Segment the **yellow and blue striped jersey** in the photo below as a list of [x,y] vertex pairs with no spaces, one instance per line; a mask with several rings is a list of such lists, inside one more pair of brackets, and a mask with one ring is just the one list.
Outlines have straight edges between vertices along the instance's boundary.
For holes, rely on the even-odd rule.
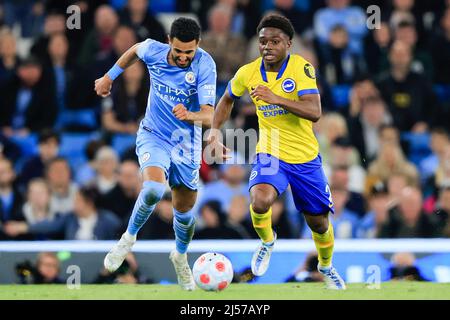
[[[259,139],[256,149],[256,153],[268,153],[288,163],[295,164],[309,162],[318,156],[319,146],[312,129],[312,121],[294,115],[278,105],[270,105],[263,101],[251,98],[256,107],[259,125]],[[278,72],[266,72],[263,61],[261,57],[241,67],[230,81],[227,88],[230,96],[236,99],[242,96],[246,89],[249,93],[258,85],[265,85],[275,94],[291,100],[298,101],[300,96],[307,94],[318,94],[314,67],[299,55],[291,54],[286,59]]]

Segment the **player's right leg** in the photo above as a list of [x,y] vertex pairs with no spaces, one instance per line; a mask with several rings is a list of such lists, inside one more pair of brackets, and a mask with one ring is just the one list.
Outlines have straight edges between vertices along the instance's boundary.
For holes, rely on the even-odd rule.
[[143,180],[143,186],[133,209],[126,232],[122,236],[118,243],[114,246],[106,256],[104,260],[104,266],[108,271],[113,272],[119,268],[130,251],[136,240],[137,233],[147,220],[162,197],[166,189],[165,185],[167,177],[167,173],[170,166],[170,155],[168,149],[164,146],[164,142],[151,133],[141,128],[138,133],[136,144],[136,151],[141,169]]
[[251,267],[253,274],[257,276],[261,276],[267,271],[276,238],[276,234],[272,228],[272,206],[278,195],[284,192],[288,184],[287,179],[284,175],[280,167],[280,163],[278,159],[272,156],[263,155],[259,154],[253,166],[249,181],[250,194],[251,200],[250,210],[253,226],[261,240],[261,244],[257,248],[252,258]]
[[104,260],[104,266],[108,271],[113,272],[117,270],[121,265],[129,252],[131,252],[132,247],[136,241],[137,234],[140,229],[148,219],[155,207],[162,197],[166,189],[164,171],[158,167],[148,167],[144,169],[143,174],[144,179],[143,186],[136,202],[125,233],[122,236],[118,243],[109,251]]

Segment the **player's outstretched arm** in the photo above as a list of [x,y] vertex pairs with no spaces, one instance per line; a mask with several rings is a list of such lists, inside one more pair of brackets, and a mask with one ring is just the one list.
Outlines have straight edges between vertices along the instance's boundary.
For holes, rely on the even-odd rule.
[[134,63],[139,59],[137,55],[137,49],[140,43],[137,43],[130,48],[121,56],[113,67],[102,77],[96,80],[95,81],[95,90],[97,94],[102,97],[106,97],[110,95],[111,87],[112,89],[112,84],[116,77],[118,77],[126,68]]

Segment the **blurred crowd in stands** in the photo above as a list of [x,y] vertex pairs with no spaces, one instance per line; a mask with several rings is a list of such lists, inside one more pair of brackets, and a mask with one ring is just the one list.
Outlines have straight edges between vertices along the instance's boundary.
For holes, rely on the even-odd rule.
[[[410,0],[361,1],[339,0],[149,0],[72,1],[66,0],[0,0],[0,240],[91,239],[116,239],[124,230],[141,187],[140,174],[134,151],[135,134],[146,107],[150,81],[145,65],[137,63],[128,69],[116,80],[110,97],[102,99],[94,94],[94,80],[109,70],[119,56],[135,43],[149,37],[166,43],[169,25],[175,15],[198,18],[203,30],[200,46],[209,52],[216,61],[218,72],[218,98],[223,92],[227,83],[240,66],[258,57],[256,27],[261,17],[268,12],[278,12],[290,18],[296,30],[291,53],[300,54],[315,66],[322,102],[323,116],[314,126],[335,206],[335,213],[332,217],[336,238],[407,238],[450,237],[450,0]],[[197,204],[198,221],[195,239],[244,239],[258,237],[251,226],[247,185],[250,164],[203,165],[200,172],[201,182]],[[279,238],[307,238],[311,235],[302,217],[295,209],[289,189],[273,206],[273,222]],[[173,239],[171,197],[168,191],[138,236],[142,239]],[[256,112],[248,96],[236,102],[227,128],[258,129]],[[81,29],[67,29],[67,7],[76,3],[81,13]],[[380,28],[368,29],[366,7],[376,3],[381,7]],[[235,157],[249,160],[247,156],[236,152]]]

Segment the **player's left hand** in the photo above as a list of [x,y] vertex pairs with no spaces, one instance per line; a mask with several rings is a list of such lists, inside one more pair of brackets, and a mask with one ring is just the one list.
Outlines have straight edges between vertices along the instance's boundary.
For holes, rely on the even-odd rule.
[[262,85],[258,85],[257,87],[252,90],[250,94],[253,99],[254,97],[257,101],[261,100],[269,104],[277,104],[278,102],[278,96],[273,93],[268,87]]
[[182,121],[186,121],[190,120],[190,113],[187,109],[183,104],[177,104],[173,109],[172,111],[175,117],[180,120]]

